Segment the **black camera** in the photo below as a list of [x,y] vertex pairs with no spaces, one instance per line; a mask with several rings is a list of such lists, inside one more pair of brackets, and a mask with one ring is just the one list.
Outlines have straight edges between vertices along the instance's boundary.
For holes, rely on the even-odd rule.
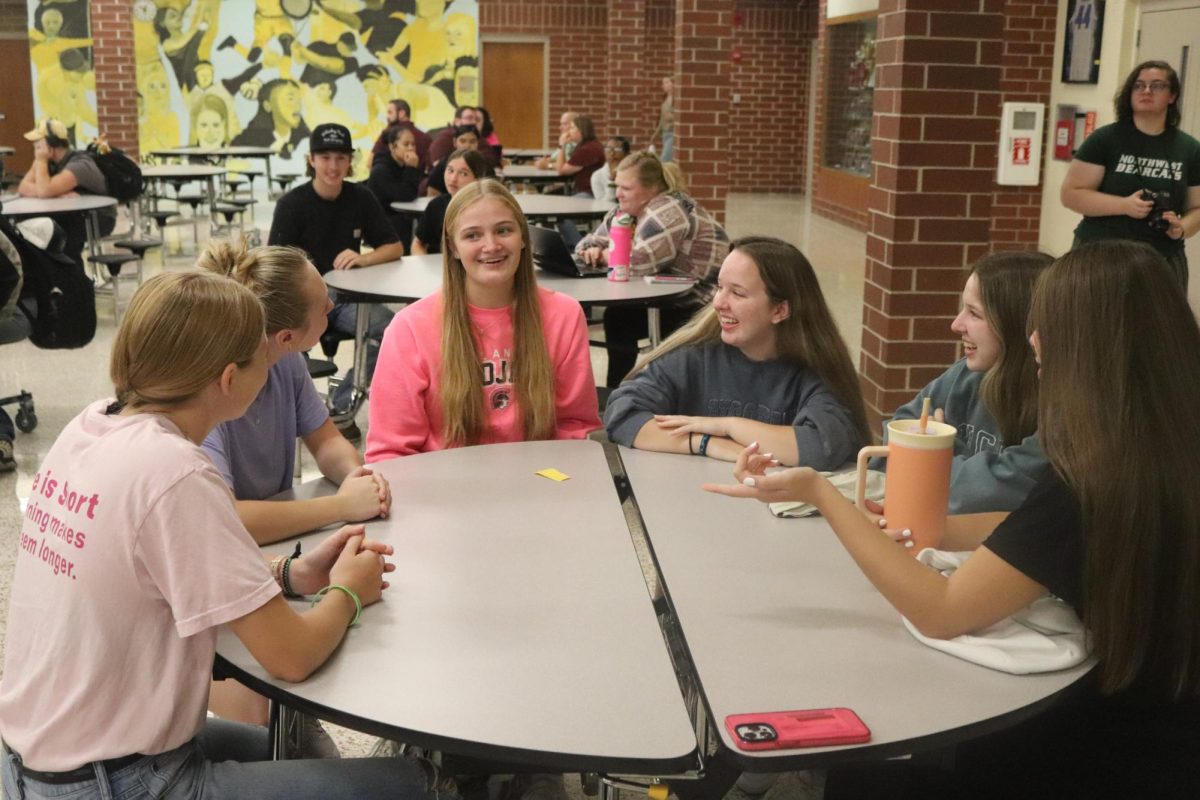
[[1140,200],[1153,202],[1153,208],[1145,219],[1146,224],[1153,230],[1165,234],[1170,228],[1170,222],[1163,218],[1164,212],[1172,210],[1169,204],[1170,200],[1170,193],[1143,189],[1140,196]]

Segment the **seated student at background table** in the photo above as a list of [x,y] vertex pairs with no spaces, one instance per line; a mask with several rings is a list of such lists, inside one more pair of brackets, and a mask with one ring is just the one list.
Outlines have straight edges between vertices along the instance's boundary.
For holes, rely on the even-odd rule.
[[574,119],[578,116],[578,112],[568,111],[560,115],[559,128],[560,134],[556,149],[548,155],[538,158],[534,163],[537,168],[543,170],[552,169],[559,159],[561,153],[564,159],[569,159],[572,154],[577,143],[572,137],[571,129]]
[[500,168],[504,162],[502,154],[503,148],[501,141],[496,132],[489,112],[485,107],[481,106],[475,108],[478,119],[478,125],[480,140],[478,149],[494,170]]
[[386,153],[373,161],[367,185],[377,199],[406,250],[411,250],[412,220],[410,216],[391,209],[392,202],[405,202],[417,199],[423,174],[419,166],[420,161],[412,131],[406,127],[392,126],[385,134],[388,139]]
[[[473,125],[466,125],[455,128],[454,143],[454,152],[463,150],[478,151],[480,139],[478,128]],[[432,197],[447,193],[444,177],[445,171],[450,155],[436,163],[432,166],[426,183],[426,195]],[[489,164],[489,170],[493,169]]]
[[498,181],[487,179],[469,184],[457,192],[447,209],[443,246],[444,270],[443,289],[401,309],[389,327],[383,342],[372,397],[366,455],[368,463],[409,454],[477,444],[550,439],[581,439],[600,425],[584,315],[576,300],[536,285],[527,222],[514,198]]
[[388,154],[390,147],[389,136],[394,128],[401,128],[409,130],[413,134],[415,150],[418,157],[417,167],[424,172],[429,166],[428,155],[432,140],[430,136],[419,129],[411,119],[411,107],[408,102],[402,99],[394,99],[389,101],[386,107],[386,127],[377,138],[370,153],[372,167]]
[[734,461],[745,446],[755,441],[781,463],[830,470],[849,462],[869,437],[864,405],[851,359],[832,318],[811,265],[795,246],[766,236],[736,239],[721,267],[713,302],[648,356],[609,398],[604,419],[612,441],[639,449],[699,455]]
[[[283,560],[270,567],[237,516],[229,489],[199,446],[213,425],[240,417],[261,390],[268,373],[263,311],[254,293],[225,277],[192,271],[152,276],[135,294],[117,332],[109,361],[117,398],[93,402],[63,429],[34,477],[21,540],[40,544],[20,547],[13,580],[0,697],[3,788],[8,798],[229,798],[424,797],[437,772],[395,758],[271,762],[267,729],[211,719],[205,715],[218,628],[226,624],[271,676],[302,682],[334,653],[361,606],[380,600],[392,547],[363,539],[362,526],[346,526],[288,565],[287,582],[296,593],[322,595],[316,607],[297,614],[281,597]],[[40,530],[48,519],[62,524],[62,538]]]
[[468,106],[460,106],[456,108],[451,125],[436,132],[433,138],[428,155],[428,161],[431,166],[442,160],[457,148],[455,144],[455,130],[461,126],[478,126],[479,118],[474,107]]
[[[333,269],[349,269],[377,264],[398,259],[404,255],[404,248],[374,195],[366,187],[347,180],[354,150],[348,129],[338,124],[318,125],[310,138],[310,151],[307,157],[307,172],[311,180],[290,190],[277,202],[269,236],[269,244],[295,246],[307,253],[321,275]],[[368,327],[367,371],[372,374],[378,351],[377,343],[391,318],[391,313],[379,305],[372,305]],[[357,305],[352,303],[335,303],[329,314],[329,328],[348,337],[355,335]],[[352,368],[330,399],[336,413],[349,408],[353,386]],[[364,241],[375,249],[370,253],[360,253]]]
[[[18,194],[23,197],[40,198],[51,198],[84,194],[105,195],[109,192],[106,179],[91,155],[71,148],[66,126],[58,120],[44,119],[32,130],[23,135],[26,140],[33,142],[33,163],[18,186]],[[66,238],[64,253],[82,265],[82,252],[87,242],[86,222],[82,212],[50,215],[63,227]],[[117,215],[115,206],[96,211],[99,226],[98,235],[107,236],[114,229]]]
[[914,399],[897,410],[893,419],[919,419],[925,397],[930,399],[935,418],[957,427],[949,506],[950,514],[1013,510],[1021,504],[1048,465],[1037,438],[1037,366],[1026,340],[1026,321],[1037,277],[1054,261],[1042,253],[1013,251],[987,255],[971,268],[962,293],[962,309],[950,326],[962,339],[964,357],[920,391]]
[[881,768],[889,795],[864,790],[865,775],[831,773],[825,797],[897,796],[926,797],[1195,797],[1200,795],[1200,584],[1200,462],[1194,457],[1200,445],[1200,329],[1163,258],[1144,244],[1113,240],[1082,245],[1058,259],[1039,280],[1029,317],[1030,341],[1041,369],[1038,414],[1041,443],[1051,465],[1024,503],[1010,514],[951,516],[943,549],[975,551],[949,578],[911,558],[815,471],[802,468],[763,474],[768,462],[749,447],[738,459],[735,485],[705,486],[712,491],[766,501],[799,500],[815,504],[873,585],[925,636],[945,639],[985,629],[1050,592],[1075,608],[1084,622],[1098,666],[1079,688],[1030,720],[957,747],[951,773],[927,772],[896,764]]
[[[635,218],[630,274],[632,278],[666,272],[688,275],[698,280],[692,289],[680,299],[660,304],[660,331],[665,335],[679,328],[711,299],[716,271],[728,252],[729,240],[725,231],[696,200],[678,189],[671,174],[664,172],[663,164],[652,153],[638,152],[626,157],[618,166],[616,176],[618,207],[608,213],[597,228],[576,245],[575,252],[590,264],[606,265],[610,226],[617,215],[623,212]],[[608,355],[607,386],[615,388],[634,366],[638,352],[638,341],[649,334],[645,309],[637,306],[613,306],[604,311],[604,331]]]
[[616,188],[615,183],[617,166],[630,152],[631,147],[628,139],[623,136],[611,136],[604,145],[605,163],[594,172],[591,177],[591,189],[592,195],[595,199],[604,200],[616,203]]
[[576,196],[592,197],[591,184],[591,175],[605,164],[605,150],[596,137],[595,128],[591,119],[584,115],[575,115],[568,130],[569,139],[575,146],[569,157],[563,147],[557,151],[557,158],[550,168],[562,176],[573,176],[573,191]]
[[412,254],[421,255],[442,252],[443,224],[446,211],[454,195],[463,187],[479,179],[492,176],[492,171],[481,154],[474,150],[460,150],[453,153],[445,159],[446,167],[446,193],[432,198],[428,203],[415,229],[412,244]]

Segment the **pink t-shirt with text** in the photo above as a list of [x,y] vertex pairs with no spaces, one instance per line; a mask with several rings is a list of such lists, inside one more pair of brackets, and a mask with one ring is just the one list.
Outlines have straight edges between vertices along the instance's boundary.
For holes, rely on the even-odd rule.
[[[440,394],[442,295],[440,291],[402,309],[391,322],[384,336],[372,384],[366,459],[371,464],[393,457],[445,449]],[[556,421],[554,439],[581,439],[601,425],[589,351],[586,323],[580,305],[569,296],[539,288],[544,334],[554,374]],[[481,360],[487,428],[480,444],[523,441],[524,434],[520,410],[511,381],[511,358],[513,346],[512,307],[487,309],[470,306],[469,310]]]
[[28,767],[42,771],[67,771],[92,761],[138,753],[155,754],[178,747],[195,736],[205,720],[217,627],[259,608],[279,592],[258,549],[235,513],[232,494],[208,458],[165,417],[153,414],[107,415],[108,400],[90,405],[62,431],[36,474],[23,520],[7,626],[6,655],[0,690],[0,731]]

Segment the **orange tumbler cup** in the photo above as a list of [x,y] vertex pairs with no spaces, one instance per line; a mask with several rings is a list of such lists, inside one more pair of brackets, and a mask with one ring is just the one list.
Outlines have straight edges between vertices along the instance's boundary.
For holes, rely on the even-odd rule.
[[884,516],[890,529],[909,529],[914,546],[911,550],[914,556],[926,547],[938,547],[944,535],[949,496],[950,478],[956,432],[954,426],[929,420],[925,434],[921,434],[919,419],[891,421],[888,425],[888,445],[863,447],[858,454],[856,503],[860,509],[865,509],[866,467],[870,458],[885,457],[889,459],[884,501]]

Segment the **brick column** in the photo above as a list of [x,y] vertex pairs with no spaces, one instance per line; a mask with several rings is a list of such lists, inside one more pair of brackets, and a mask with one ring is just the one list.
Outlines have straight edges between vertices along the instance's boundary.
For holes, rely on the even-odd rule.
[[138,117],[136,75],[131,11],[132,5],[128,0],[92,0],[90,9],[92,34],[95,44],[93,49],[99,131],[107,137],[109,143],[124,150],[133,158],[138,158]]
[[644,112],[646,79],[644,54],[646,46],[646,0],[608,0],[608,27],[607,50],[603,56],[608,68],[605,92],[608,107],[607,122],[603,129],[596,132],[603,138],[610,132],[634,131],[638,129]]
[[[1001,102],[1032,102],[1048,104],[1051,90],[1057,19],[1057,0],[1007,0],[1004,9],[1004,42],[1000,88],[1002,92]],[[994,249],[1036,249],[1038,245],[1043,185],[1029,187],[999,186],[993,196],[991,242]],[[1048,107],[1046,113],[1047,125],[1051,124],[1052,117]],[[1043,180],[1045,158],[1040,171]]]
[[724,219],[725,199],[730,183],[730,151],[733,143],[729,113],[731,101],[731,53],[733,45],[733,0],[678,0],[676,6],[675,31],[675,102],[678,116],[675,128],[675,160],[680,163],[693,196],[720,221]]
[[869,413],[876,418],[886,418],[956,358],[958,347],[949,325],[957,309],[964,267],[988,251],[998,125],[1004,0],[881,0],[878,32],[873,155],[874,175],[868,202],[869,221],[860,372]]

